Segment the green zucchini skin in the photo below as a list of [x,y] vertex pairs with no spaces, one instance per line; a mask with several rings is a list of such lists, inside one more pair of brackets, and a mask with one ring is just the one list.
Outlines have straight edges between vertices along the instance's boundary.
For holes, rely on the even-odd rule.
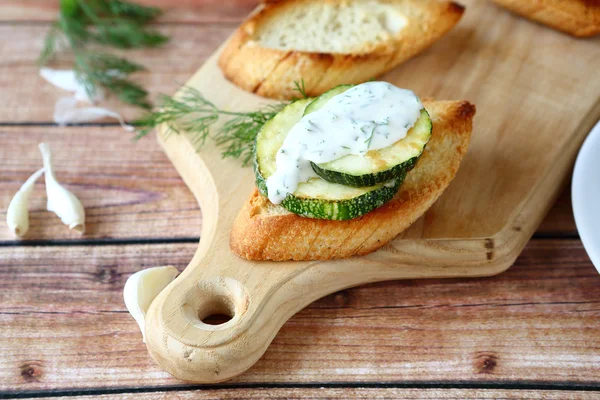
[[[372,172],[366,173],[349,173],[345,172],[344,168],[336,167],[336,160],[322,164],[311,163],[313,170],[323,179],[333,183],[339,183],[348,186],[357,187],[372,186],[382,182],[386,182],[403,173],[406,173],[413,169],[417,163],[431,137],[432,131],[432,125],[431,120],[427,111],[423,109],[420,116],[415,125],[409,132],[406,138],[402,139],[391,146],[380,150],[371,150],[364,156],[345,156],[349,158],[362,157],[370,157],[369,153],[380,154],[386,152],[390,155],[390,149],[399,148],[399,151],[410,152],[411,157],[398,163],[394,162],[388,163]],[[412,143],[418,142],[418,150],[408,144],[402,145],[407,138]]]
[[[329,200],[296,196],[292,194],[288,194],[281,204],[285,209],[303,217],[319,219],[334,220],[348,220],[357,218],[380,207],[392,199],[398,191],[406,176],[405,172],[375,189],[358,196],[351,199],[337,200]],[[257,186],[261,194],[266,197],[267,193],[266,181],[257,169],[256,178]]]
[[347,200],[325,201],[321,199],[299,197],[289,194],[281,204],[285,208],[290,211],[303,217],[333,220],[350,220],[361,216],[380,207],[392,199],[405,179],[406,173],[387,183],[376,189],[369,191],[362,195]]
[[[274,149],[262,149],[265,147],[262,141],[269,140],[268,133],[274,130],[289,130],[296,121],[300,119],[304,110],[314,99],[308,98],[295,101],[288,105],[263,125],[259,131],[254,141],[254,157],[253,164],[256,181],[256,185],[262,195],[267,197],[266,179],[262,176],[266,173],[260,169],[260,164],[274,163],[275,159],[275,155],[271,154],[272,158],[263,159]],[[297,120],[291,122],[286,122],[288,114]],[[286,135],[281,138],[279,146],[283,143],[283,139],[287,136],[287,132],[285,132]],[[271,172],[267,170],[268,175],[272,174],[275,170],[273,167]],[[279,149],[276,145],[275,153]]]
[[[304,217],[331,220],[345,220],[357,218],[381,206],[393,198],[404,180],[406,173],[396,176],[388,182],[375,185],[369,187],[352,189],[352,193],[358,193],[353,197],[344,197],[344,190],[348,189],[339,184],[327,182],[319,178],[314,178],[308,183],[302,184],[294,194],[288,194],[281,204],[287,210]],[[282,142],[290,127],[300,119],[309,100],[301,100],[288,106],[264,125],[258,134],[255,143],[254,168],[257,188],[262,195],[266,197],[268,193],[264,171],[274,171],[272,164],[278,147],[264,142],[266,140],[278,140]],[[317,191],[319,196],[311,196],[302,193],[302,187],[315,187],[324,189]],[[336,197],[336,192],[342,195]]]
[[[389,148],[393,148],[400,153],[408,153],[408,158],[392,161],[366,169],[348,172],[344,167],[339,165],[340,161],[336,160],[321,164],[311,163],[313,170],[322,178],[327,181],[353,187],[360,187],[373,186],[390,180],[413,169],[425,148],[432,134],[432,123],[429,115],[424,108],[419,118],[408,132],[406,137],[385,149],[372,150],[365,156],[352,155],[344,157],[349,159],[351,165],[361,161],[370,154],[377,155],[387,153],[388,160],[392,154]],[[306,108],[303,115],[307,115],[323,107],[331,98],[344,92],[355,85],[340,85],[323,94],[310,103]]]
[[260,194],[265,197],[268,197],[268,192],[266,183],[266,179],[262,176],[256,157],[255,156],[254,161],[255,182]]
[[355,187],[373,186],[379,183],[388,181],[404,174],[404,175],[412,169],[413,169],[420,157],[416,156],[403,163],[397,165],[389,169],[373,174],[368,174],[357,176],[321,168],[318,164],[311,162],[311,165],[314,171],[323,179],[332,183],[337,183],[348,186]]

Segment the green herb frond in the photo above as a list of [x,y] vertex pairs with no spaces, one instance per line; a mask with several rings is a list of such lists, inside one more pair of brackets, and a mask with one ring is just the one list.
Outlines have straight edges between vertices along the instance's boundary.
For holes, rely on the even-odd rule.
[[278,113],[286,104],[281,103],[266,106],[259,110],[254,112],[230,114],[235,116],[227,121],[215,135],[216,144],[224,149],[222,153],[223,157],[229,157],[241,159],[244,166],[248,165],[252,159],[253,153],[253,148],[256,136],[264,124]]
[[57,50],[57,43],[61,36],[65,38],[75,59],[74,69],[80,82],[82,82],[90,96],[97,92],[98,88],[102,87],[111,92],[124,102],[147,109],[151,107],[147,92],[138,84],[129,79],[130,74],[144,69],[143,66],[110,54],[88,51],[88,44],[94,43],[117,48],[155,47],[166,42],[167,37],[158,32],[146,28],[145,24],[152,21],[161,13],[159,9],[140,5],[121,0],[61,0],[61,11],[58,22],[53,25],[46,39],[39,61],[42,66],[49,63]]
[[[285,102],[266,105],[256,111],[244,112],[236,112],[221,110],[203,96],[198,90],[187,86],[182,88],[177,97],[161,96],[162,105],[155,111],[151,111],[133,123],[138,129],[137,138],[141,138],[159,125],[165,124],[170,132],[180,133],[185,132],[195,146],[201,147],[210,135],[215,141],[216,145],[222,149],[222,156],[241,159],[243,166],[249,165],[253,155],[253,148],[256,136],[265,123],[276,115],[289,103]],[[308,98],[305,88],[304,80],[294,82],[296,89],[304,98]],[[227,119],[211,135],[211,127],[222,117]]]
[[301,99],[305,99],[309,97],[306,92],[304,80],[305,79],[301,78],[300,83],[298,81],[294,81],[294,87],[295,85],[294,91],[298,92],[298,93],[302,96]]
[[58,40],[60,40],[61,32],[59,23],[54,23],[51,27],[45,39],[41,54],[38,59],[38,63],[41,65],[44,65],[50,61],[56,51],[58,44]]
[[367,148],[370,148],[370,145],[374,135],[375,131],[377,127],[377,125],[374,125],[369,137],[365,141],[364,143],[367,144]]
[[[177,97],[162,96],[162,104],[159,109],[148,113],[132,123],[138,130],[137,138],[143,137],[159,125],[165,124],[169,131],[177,133],[185,132],[196,147],[202,146],[210,135],[215,141],[217,145],[223,149],[221,156],[241,159],[244,166],[248,164],[252,158],[253,144],[257,134],[263,125],[280,111],[288,103],[281,103],[268,105],[256,111],[246,112],[234,112],[222,110],[209,101],[196,89],[189,87],[183,87]],[[211,133],[211,127],[222,117],[227,118],[225,122]]]
[[118,24],[98,24],[96,31],[91,37],[98,43],[124,49],[147,47],[157,47],[163,44],[168,40],[167,37],[158,32],[153,30],[141,29],[137,23],[123,21]]
[[109,75],[127,76],[132,73],[145,70],[145,67],[141,65],[119,57],[106,53],[99,53],[95,52],[93,53],[86,53],[85,55],[87,63],[91,69],[104,71]]
[[188,132],[192,132],[195,137],[195,142],[204,143],[208,135],[210,126],[214,124],[218,119],[218,109],[210,102],[203,97],[196,89],[189,87],[184,87],[181,92],[179,98],[162,95],[160,99],[161,106],[158,110],[149,112],[133,123],[138,129],[138,133],[137,138],[141,138],[150,132],[154,128],[165,123],[169,130],[179,134],[181,131]]
[[131,18],[140,23],[146,23],[153,20],[162,14],[161,9],[154,7],[143,6],[125,1],[117,0],[109,0],[106,5],[108,15],[109,14]]

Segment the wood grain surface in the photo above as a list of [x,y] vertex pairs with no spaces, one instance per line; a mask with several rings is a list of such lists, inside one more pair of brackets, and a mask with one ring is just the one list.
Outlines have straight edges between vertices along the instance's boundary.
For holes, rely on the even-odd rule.
[[[25,24],[3,23],[0,27],[0,52],[3,56],[0,60],[0,88],[3,88],[2,101],[3,106],[0,110],[0,124],[51,122],[55,101],[69,93],[56,88],[39,76],[36,61],[42,47],[45,33],[50,25],[46,23],[40,24]],[[227,38],[236,25],[234,22],[214,24],[184,25],[170,25],[160,26],[159,30],[171,37],[170,43],[156,50],[129,50],[126,56],[145,66],[150,70],[134,74],[135,79],[155,95],[159,93],[171,94],[188,79],[193,72],[202,65],[215,48]],[[128,120],[140,115],[139,109],[122,105],[113,97],[102,104],[108,108],[117,110]],[[69,68],[70,64],[65,61],[52,65],[57,68]]]
[[[239,22],[258,4],[259,0],[141,0],[137,3],[160,7],[165,10],[165,14],[160,18],[159,23],[197,23],[233,21]],[[0,4],[0,21],[10,22],[21,21],[53,21],[56,17],[58,10],[59,0],[3,0]]]
[[[211,399],[230,400],[243,398],[248,399],[359,399],[369,400],[390,399],[454,399],[458,400],[481,399],[492,399],[496,400],[507,399],[534,400],[575,399],[585,400],[597,399],[600,394],[597,390],[588,392],[561,390],[557,391],[537,390],[522,390],[514,391],[510,390],[458,389],[412,389],[390,388],[323,388],[273,388],[251,389],[244,388],[219,390],[207,389],[159,393],[143,393],[76,397],[82,399],[144,400],[190,399],[207,400]],[[43,399],[67,400],[73,397],[52,397]]]
[[155,141],[149,137],[135,142],[131,134],[115,126],[103,127],[93,126],[64,128],[49,126],[0,126],[0,157],[3,167],[0,172],[0,242],[15,242],[14,238],[6,226],[6,209],[12,197],[29,175],[41,167],[41,157],[37,144],[43,141],[48,143],[53,151],[56,173],[60,181],[81,199],[86,208],[86,234],[82,236],[63,225],[55,214],[45,211],[46,196],[43,179],[39,181],[31,197],[30,206],[30,230],[23,240],[71,240],[76,241],[98,239],[199,238],[201,223],[201,214],[197,203]]
[[[0,173],[0,242],[16,242],[6,226],[6,207],[14,194],[31,173],[41,167],[41,157],[36,144],[45,140],[54,151],[58,177],[82,200],[86,208],[87,230],[85,236],[69,231],[52,213],[45,211],[45,187],[41,179],[31,197],[30,208],[31,228],[23,241],[70,240],[75,241],[100,239],[183,238],[190,240],[200,237],[201,227],[201,213],[198,204],[154,139],[149,137],[136,141],[132,140],[132,136],[117,126],[82,126],[65,128],[50,126],[4,126],[0,125],[0,157],[3,166]],[[539,235],[566,235],[573,236],[576,232],[570,202],[569,192],[567,189],[537,231]]]
[[536,235],[553,236],[562,236],[577,237],[577,231],[574,220],[571,202],[571,183],[569,182],[553,207],[542,222],[536,231]]
[[[600,287],[597,273],[586,256],[579,241],[538,239],[531,242],[513,267],[498,277],[463,280],[411,280],[372,284],[343,291],[323,298],[299,313],[286,323],[264,356],[254,367],[230,383],[411,382],[553,382],[588,384],[600,380],[600,320]],[[122,289],[127,277],[138,269],[171,263],[182,270],[197,247],[191,243],[142,245],[7,247],[0,248],[0,293],[2,337],[0,341],[0,390],[39,390],[63,388],[110,388],[182,385],[153,363],[148,355],[136,323],[125,310],[122,300]]]
[[[598,398],[600,389],[598,326],[598,277],[577,238],[567,190],[549,214],[513,268],[505,274],[486,279],[414,280],[380,283],[343,291],[317,301],[286,324],[263,359],[250,371],[230,384],[197,390],[167,376],[148,357],[135,322],[126,314],[120,293],[128,275],[142,268],[172,263],[182,270],[195,250],[202,220],[196,202],[153,139],[134,144],[125,133],[115,126],[49,127],[54,100],[64,94],[38,79],[34,62],[49,21],[54,18],[57,0],[8,0],[0,2],[0,103],[0,210],[3,214],[15,189],[38,165],[37,140],[48,140],[57,155],[57,174],[88,206],[89,233],[82,238],[69,234],[53,215],[43,211],[43,184],[33,198],[32,228],[27,242],[18,243],[5,230],[5,214],[0,215],[0,398],[24,397],[106,399],[153,398],[359,398]],[[148,0],[154,4],[174,6],[160,22],[159,28],[178,37],[165,51],[135,53],[135,60],[150,66],[151,73],[138,75],[154,91],[170,92],[202,64],[254,5],[252,0]],[[131,118],[137,112],[114,103],[108,103]],[[365,352],[357,351],[357,345],[365,344]],[[513,25],[519,19],[506,15]]]

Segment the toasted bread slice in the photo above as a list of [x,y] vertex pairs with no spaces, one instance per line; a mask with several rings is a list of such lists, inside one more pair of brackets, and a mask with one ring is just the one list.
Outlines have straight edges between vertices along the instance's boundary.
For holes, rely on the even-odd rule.
[[294,82],[304,81],[306,92],[309,96],[316,96],[340,84],[358,84],[372,79],[412,57],[427,48],[452,28],[462,16],[464,8],[456,3],[444,0],[272,0],[266,2],[239,27],[221,53],[219,65],[226,77],[240,87],[263,96],[281,99],[298,97]]
[[600,1],[596,0],[491,0],[499,5],[517,14],[577,37],[587,37],[596,35],[600,33]]
[[301,217],[273,204],[255,190],[242,208],[234,223],[230,238],[230,246],[233,252],[241,257],[253,260],[325,260],[366,254],[381,247],[407,228],[435,202],[452,180],[469,145],[475,106],[465,101],[423,101],[433,121],[433,135],[417,166],[409,173],[399,191],[393,199],[381,207],[356,219],[344,221],[330,221]]

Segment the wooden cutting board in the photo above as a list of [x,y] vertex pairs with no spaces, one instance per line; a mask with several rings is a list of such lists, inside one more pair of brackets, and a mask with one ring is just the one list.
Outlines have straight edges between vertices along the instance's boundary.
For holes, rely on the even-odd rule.
[[[468,10],[459,25],[431,49],[382,77],[398,86],[412,89],[422,97],[467,100],[477,105],[471,148],[454,181],[434,206],[408,230],[383,248],[367,256],[335,261],[305,262],[251,262],[239,258],[229,251],[229,235],[234,218],[254,186],[252,168],[241,168],[238,160],[221,159],[220,151],[210,140],[200,149],[184,134],[168,133],[159,128],[158,137],[167,154],[200,203],[204,217],[199,248],[186,270],[153,301],[146,322],[147,347],[153,358],[165,369],[178,378],[200,382],[219,382],[243,373],[261,357],[280,328],[291,316],[316,299],[347,287],[381,280],[411,278],[469,277],[495,275],[510,267],[567,181],[576,153],[590,128],[600,115],[600,39],[578,40],[514,16],[488,2],[473,0],[465,2]],[[219,107],[231,110],[254,110],[267,100],[242,91],[224,79],[216,64],[218,50],[187,84],[199,90]],[[223,313],[232,319],[219,325],[205,324],[206,317]]]

